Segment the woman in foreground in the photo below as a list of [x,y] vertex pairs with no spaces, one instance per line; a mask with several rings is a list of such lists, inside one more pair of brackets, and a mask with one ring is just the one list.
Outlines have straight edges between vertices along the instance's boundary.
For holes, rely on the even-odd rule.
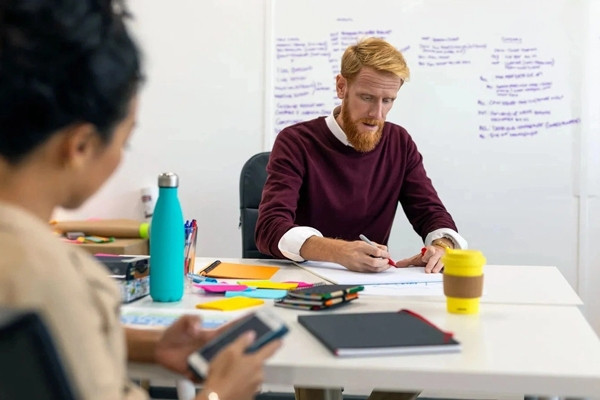
[[[126,359],[158,363],[174,371],[188,375],[187,356],[219,333],[201,329],[199,317],[184,316],[164,331],[124,329],[119,320],[120,296],[117,286],[108,276],[104,267],[80,249],[63,243],[53,236],[47,223],[56,207],[75,208],[96,192],[116,168],[135,124],[138,103],[137,92],[141,77],[139,54],[124,24],[124,7],[122,2],[106,0],[0,0],[0,255],[0,306],[33,308],[41,314],[48,326],[77,397],[84,399],[144,399],[148,395],[126,378]],[[243,352],[252,341],[253,333],[248,332],[216,356],[211,364],[209,375],[196,399],[251,400],[262,380],[262,366],[281,344],[277,340],[251,355]]]

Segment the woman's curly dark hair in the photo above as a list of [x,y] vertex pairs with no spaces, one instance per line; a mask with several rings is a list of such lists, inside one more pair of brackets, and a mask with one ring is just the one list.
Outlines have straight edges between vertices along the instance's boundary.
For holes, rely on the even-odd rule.
[[140,54],[124,24],[127,13],[122,1],[100,0],[0,0],[0,155],[13,164],[17,163],[59,129],[78,122],[88,122],[93,124],[104,141],[110,141],[115,125],[126,116],[130,100],[137,90],[141,77]]

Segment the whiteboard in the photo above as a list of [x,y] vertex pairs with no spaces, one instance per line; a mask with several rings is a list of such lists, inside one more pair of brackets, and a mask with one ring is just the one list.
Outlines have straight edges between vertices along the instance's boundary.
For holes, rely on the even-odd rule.
[[[272,21],[268,42],[269,78],[267,109],[267,145],[271,146],[278,132],[289,124],[329,114],[338,103],[334,85],[341,56],[346,47],[365,35],[383,37],[403,52],[411,71],[411,79],[403,86],[387,120],[407,128],[423,155],[426,169],[441,197],[471,247],[481,249],[492,264],[520,264],[557,265],[573,285],[577,279],[578,223],[579,195],[585,182],[580,179],[582,134],[590,122],[584,118],[583,90],[584,58],[586,45],[588,2],[572,0],[505,0],[496,2],[477,0],[374,0],[367,3],[357,0],[278,0],[271,3]],[[398,215],[389,244],[393,257],[400,258],[416,253],[420,242],[402,215]]]

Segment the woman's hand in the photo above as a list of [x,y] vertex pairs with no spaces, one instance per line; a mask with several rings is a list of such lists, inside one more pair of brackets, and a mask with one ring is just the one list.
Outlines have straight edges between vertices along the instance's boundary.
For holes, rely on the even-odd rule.
[[282,344],[281,340],[274,340],[252,353],[245,353],[246,348],[255,340],[255,333],[251,331],[243,334],[228,346],[224,348],[211,360],[207,377],[204,383],[202,392],[197,396],[197,400],[206,400],[210,391],[218,394],[220,400],[253,400],[263,381],[263,363],[276,352]]
[[185,315],[178,319],[164,331],[155,348],[155,358],[156,362],[169,369],[179,373],[191,379],[195,379],[195,377],[188,368],[187,360],[188,356],[201,347],[229,326],[228,324],[216,329],[209,330],[201,328],[201,317],[192,315]]

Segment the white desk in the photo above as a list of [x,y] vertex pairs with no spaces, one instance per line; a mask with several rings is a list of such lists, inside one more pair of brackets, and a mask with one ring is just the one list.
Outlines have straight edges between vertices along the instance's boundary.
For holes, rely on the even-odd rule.
[[[584,304],[564,277],[556,267],[548,266],[523,266],[501,265],[486,265],[484,269],[484,292],[481,300],[482,304],[490,303],[501,304],[534,304],[557,305],[571,305],[580,306]],[[442,284],[432,284],[425,291],[410,285],[376,285],[374,290],[366,286],[364,295],[375,295],[379,294],[401,296],[404,300],[445,302]],[[412,293],[420,291],[417,295]]]
[[[579,306],[583,304],[580,298],[557,268],[553,266],[523,266],[501,265],[485,265],[484,270],[484,294],[481,299],[481,303],[513,304],[575,305]],[[275,265],[281,268],[271,280],[275,281],[296,280],[311,282],[320,282],[324,280],[290,262],[277,260],[221,259],[222,261],[252,263],[267,265]],[[382,286],[397,287],[383,293],[389,296],[400,296],[404,300],[446,302],[441,285],[433,290],[431,295],[412,295],[411,285],[405,285],[404,289],[399,285],[379,285]],[[214,258],[197,258],[195,265],[197,270],[215,260]]]
[[485,303],[518,304],[576,305],[583,305],[582,301],[558,269],[553,266],[523,266],[501,265],[486,265],[484,268],[485,292],[481,300]]
[[[442,328],[453,332],[463,346],[462,352],[454,354],[356,358],[336,358],[296,321],[297,315],[307,312],[272,307],[289,324],[290,332],[285,339],[286,345],[267,363],[265,382],[273,384],[325,387],[345,386],[359,389],[418,390],[422,389],[436,391],[514,394],[564,395],[590,397],[600,394],[600,341],[577,308],[572,306],[510,305],[487,304],[478,316],[464,316],[447,314],[444,303],[406,301],[375,297],[358,300],[336,312],[358,312],[389,311],[408,308],[422,314]],[[164,379],[170,375],[158,367],[130,364],[130,376],[154,379]]]
[[[478,316],[450,315],[445,310],[445,305],[436,303],[411,303],[402,302],[401,306],[420,313],[442,328],[453,332],[463,346],[462,353],[453,354],[400,356],[345,359],[335,357],[296,322],[297,315],[305,312],[277,308],[278,314],[286,320],[291,329],[284,346],[268,364],[266,378],[268,382],[309,386],[344,386],[398,390],[470,391],[491,393],[588,396],[600,396],[600,341],[577,308],[565,306],[543,306],[487,305]],[[393,311],[401,308],[392,301],[360,300],[337,312]]]
[[[359,300],[334,312],[358,312],[391,311],[406,307],[422,314],[442,328],[453,332],[463,346],[462,353],[344,359],[335,357],[296,321],[297,315],[309,312],[272,307],[289,324],[290,332],[285,339],[285,345],[266,365],[265,383],[281,385],[293,385],[319,387],[349,387],[367,390],[374,388],[386,390],[426,390],[442,392],[551,395],[589,397],[600,396],[600,341],[579,310],[571,305],[544,305],[545,296],[539,296],[540,304],[485,304],[477,316],[449,315],[445,310],[445,302],[410,300],[400,297],[362,296]],[[206,299],[197,294],[187,294],[181,303],[157,304],[146,298],[123,308],[148,307],[177,310],[191,310],[196,303]],[[130,364],[129,372],[132,377],[165,378],[169,376],[162,368],[138,364]],[[284,265],[273,280],[311,280],[310,275],[291,265]],[[524,291],[535,293],[544,280],[545,271],[553,271],[549,269],[536,271],[536,284],[522,286],[521,296],[529,295],[529,301],[537,300]],[[510,279],[495,278],[493,274],[485,277],[489,291],[498,282],[498,289],[510,284]],[[506,266],[506,272],[524,276]],[[266,307],[271,307],[270,301],[266,301]],[[199,259],[197,265],[204,265]]]

